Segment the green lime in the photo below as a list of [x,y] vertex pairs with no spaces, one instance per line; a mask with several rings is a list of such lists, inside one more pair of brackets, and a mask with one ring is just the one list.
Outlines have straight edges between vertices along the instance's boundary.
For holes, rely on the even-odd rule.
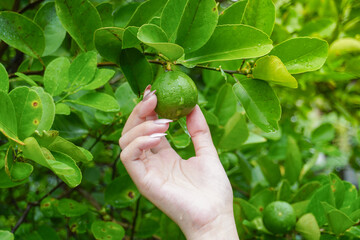
[[273,233],[278,233],[280,234],[285,233],[293,229],[295,225],[296,221],[296,216],[293,208],[289,203],[282,201],[275,201],[266,206],[263,213],[263,222],[266,228]]
[[189,114],[193,109],[197,103],[198,98],[198,94],[196,86],[192,79],[187,75],[180,71],[170,71],[162,74],[156,79],[152,86],[152,90],[156,90],[157,101],[157,105],[154,111],[161,117],[170,119],[175,120],[185,116]]

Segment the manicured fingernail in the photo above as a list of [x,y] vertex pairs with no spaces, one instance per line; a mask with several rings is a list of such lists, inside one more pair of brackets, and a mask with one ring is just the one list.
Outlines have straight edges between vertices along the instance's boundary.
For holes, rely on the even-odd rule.
[[170,119],[158,119],[153,122],[156,124],[166,124],[174,121]]
[[155,94],[156,90],[154,90],[148,93],[144,96],[143,101],[145,101],[149,99]]
[[150,137],[153,138],[160,138],[167,135],[166,133],[153,133],[155,134],[151,134]]
[[145,88],[143,96],[144,95],[145,96],[149,93],[151,89],[151,85],[150,84]]

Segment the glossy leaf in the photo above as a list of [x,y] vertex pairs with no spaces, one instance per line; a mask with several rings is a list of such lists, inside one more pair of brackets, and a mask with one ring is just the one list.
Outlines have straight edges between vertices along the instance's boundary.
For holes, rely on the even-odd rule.
[[61,172],[56,175],[67,184],[70,188],[74,188],[80,184],[82,179],[82,175],[81,171],[77,165],[76,164],[74,160],[67,155],[57,152],[52,152],[52,154],[56,160],[58,162],[62,164],[63,165],[67,165],[71,170],[64,171],[63,173]]
[[119,57],[122,47],[122,41],[124,30],[123,28],[109,27],[105,27],[107,28],[101,28],[95,31],[95,45],[97,50],[101,56],[115,63],[119,63]]
[[69,75],[70,61],[65,57],[59,57],[52,61],[47,67],[44,74],[44,82],[45,90],[53,96],[57,96],[59,95],[66,89],[69,82]]
[[95,7],[87,0],[55,0],[56,12],[63,26],[66,30],[76,42],[83,51],[89,51],[94,49],[94,32],[102,26],[101,18]]
[[267,81],[280,85],[287,87],[293,88],[297,88],[298,86],[297,80],[288,72],[285,66],[279,58],[275,56],[266,56],[257,60],[252,71],[253,78]]
[[126,49],[121,52],[120,57],[120,66],[122,71],[131,87],[134,93],[138,95],[145,89],[147,85],[151,83],[153,79],[152,69],[149,63],[143,54],[139,50],[132,48]]
[[14,236],[13,233],[9,232],[11,231],[0,230],[0,239],[5,240],[14,240]]
[[91,52],[84,53],[77,56],[70,66],[69,71],[69,80],[70,84],[73,88],[78,86],[82,86],[88,84],[93,78],[97,69],[97,55],[95,51],[89,51]]
[[275,21],[275,8],[274,3],[270,0],[248,0],[248,3],[246,7],[243,19],[243,23],[247,25],[249,25],[261,30],[267,34],[270,37],[273,30],[273,29]]
[[14,12],[0,12],[0,39],[7,43],[9,45],[25,53],[26,54],[35,58],[39,58],[43,54],[45,47],[45,40],[44,33],[40,27],[31,20],[24,16]]
[[287,152],[285,161],[284,165],[285,171],[284,177],[289,180],[290,184],[294,184],[298,179],[299,178],[303,163],[302,162],[301,154],[300,150],[296,141],[292,136],[288,136],[287,139]]
[[350,219],[347,215],[339,210],[335,209],[334,209],[327,213],[328,222],[332,232],[338,235],[344,232],[348,229],[353,225],[356,223]]
[[229,120],[226,124],[224,128],[224,133],[220,139],[218,146],[220,149],[227,150],[233,150],[237,149],[245,142],[249,135],[249,133],[245,119],[245,118],[244,114],[237,112],[234,113],[234,114]]
[[59,152],[69,156],[70,157],[77,162],[83,162],[85,163],[89,161],[87,157],[80,148],[73,143],[63,138],[58,136],[54,141],[50,143],[47,147],[50,151],[55,152]]
[[154,48],[155,49],[161,54],[168,58],[170,60],[176,60],[182,56],[184,52],[184,49],[178,45],[173,43],[168,43],[166,34],[161,28],[156,25],[150,24],[146,24],[141,27],[140,27],[138,32],[137,35],[138,39],[147,45]]
[[18,135],[20,139],[24,139],[34,133],[34,132],[38,127],[40,123],[42,117],[43,107],[41,100],[38,94],[34,90],[27,87],[18,87],[11,91],[9,95],[14,105],[15,112],[16,114]]
[[94,93],[90,93],[86,94],[75,100],[66,100],[69,102],[75,103],[81,105],[87,106],[93,108],[106,112],[116,112],[120,110],[120,108],[117,101],[111,96],[105,93],[93,92]]
[[97,69],[94,77],[92,81],[83,88],[85,90],[93,90],[99,88],[104,85],[114,76],[115,72],[115,71],[111,69],[107,69],[103,68],[105,69]]
[[222,12],[220,14],[218,21],[218,25],[231,24],[241,24],[242,22],[246,6],[248,4],[248,0],[241,0],[231,4],[231,5]]
[[234,114],[236,110],[237,102],[236,96],[232,90],[232,86],[229,84],[224,84],[219,90],[216,96],[216,99],[214,113],[218,118],[221,126],[225,126],[225,125],[228,121]]
[[147,23],[155,16],[156,16],[160,15],[163,8],[167,0],[147,0],[139,5],[127,24],[127,26],[134,26],[139,27]]
[[43,107],[42,108],[42,114],[40,122],[36,130],[41,132],[42,131],[49,131],[54,121],[55,115],[55,104],[53,99],[50,94],[46,93],[43,88],[39,87],[33,87],[32,89],[36,91],[39,97]]
[[47,2],[39,9],[35,16],[34,21],[36,23],[42,28],[44,32],[45,42],[45,47],[44,51],[42,55],[46,56],[52,53],[58,49],[64,40],[66,35],[66,31],[63,27],[56,13],[55,6],[54,2]]
[[0,91],[4,91],[6,94],[9,90],[9,79],[8,74],[3,64],[0,63]]
[[121,208],[129,206],[135,202],[140,196],[140,194],[135,185],[131,179],[128,175],[124,175],[126,176],[119,177],[115,179],[106,187],[105,192],[105,201],[111,205],[117,208]]
[[1,132],[7,137],[17,142],[23,143],[18,139],[17,133],[18,135],[17,119],[14,106],[12,102],[10,97],[4,92],[0,90],[0,100],[2,107],[0,107],[0,132]]
[[70,115],[70,113],[71,111],[69,106],[64,103],[59,103],[55,105],[55,113],[61,115]]
[[289,40],[285,41],[274,47],[270,53],[270,55],[274,55],[280,58],[285,65],[290,74],[294,74],[317,70],[322,67],[326,60],[328,51],[328,43],[323,40],[315,38],[303,37],[293,38]]
[[313,214],[309,213],[308,213],[300,217],[300,218],[297,222],[295,228],[296,231],[300,233],[305,240],[319,240],[320,238],[320,230],[316,220]]
[[278,130],[278,122],[280,119],[281,113],[281,109],[279,101],[272,88],[266,82],[258,80],[244,79],[246,80],[241,80],[233,86],[234,93],[238,98],[245,109],[246,113],[250,120],[264,131],[267,132],[272,132]]
[[84,214],[88,211],[88,209],[87,205],[83,204],[71,199],[65,198],[59,200],[57,208],[60,214],[64,215],[67,217],[73,217],[80,216]]
[[197,50],[188,54],[185,54],[185,63],[194,64],[216,61],[252,58],[259,57],[269,53],[272,48],[272,42],[266,34],[261,31],[249,26],[238,24],[232,25],[223,25],[217,26],[213,34],[209,40],[204,46]]
[[193,52],[203,46],[210,38],[217,24],[218,16],[218,12],[215,0],[188,0],[184,1],[174,0],[170,0],[165,6],[161,16],[160,25],[167,35],[169,40],[176,43],[184,48],[185,53]]
[[279,165],[275,163],[274,162],[273,160],[265,156],[261,156],[257,161],[258,165],[259,165],[262,172],[264,176],[271,186],[276,186],[279,182],[281,179],[281,175],[279,167]]
[[94,221],[91,226],[91,230],[95,238],[99,240],[105,240],[109,239],[116,240],[122,240],[125,235],[125,231],[122,226],[118,224],[113,222],[95,221]]
[[126,28],[123,34],[123,38],[122,47],[124,49],[129,48],[138,47],[141,42],[138,38],[137,36],[139,28],[137,27],[131,26]]

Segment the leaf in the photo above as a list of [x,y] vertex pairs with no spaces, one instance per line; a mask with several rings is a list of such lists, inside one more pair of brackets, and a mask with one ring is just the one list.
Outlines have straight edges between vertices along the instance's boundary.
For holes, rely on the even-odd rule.
[[28,163],[18,162],[14,162],[14,163],[11,169],[11,177],[12,181],[16,181],[16,182],[25,180],[26,179],[30,176],[33,171],[33,167],[32,165]]
[[50,62],[48,66],[46,67],[44,75],[44,84],[45,90],[53,96],[57,96],[61,94],[67,87],[69,82],[69,75],[70,61],[65,57],[59,57]]
[[316,181],[312,181],[303,185],[295,194],[291,200],[291,202],[298,202],[303,201],[308,199],[312,196],[315,191],[321,187],[321,183]]
[[61,115],[70,115],[71,111],[69,106],[64,103],[59,103],[55,105],[55,113]]
[[258,192],[250,198],[249,203],[253,204],[260,212],[262,212],[268,204],[274,201],[275,201],[276,197],[275,191],[273,189],[265,188]]
[[56,139],[47,146],[46,146],[50,151],[55,152],[59,152],[69,156],[70,157],[77,162],[85,162],[83,163],[90,162],[88,158],[83,152],[80,148],[73,143],[63,138],[58,136]]
[[334,20],[328,19],[324,18],[326,19],[320,19],[312,20],[306,23],[298,34],[300,36],[306,36],[324,38],[331,37],[336,27],[336,23]]
[[183,48],[176,44],[170,43],[167,42],[167,37],[165,32],[159,27],[155,25],[151,24],[144,24],[143,26],[139,28],[139,30],[137,34],[138,39],[147,45],[154,48],[155,49],[161,54],[168,58],[170,60],[176,60],[182,56],[184,52]]
[[66,30],[76,42],[83,51],[89,51],[94,49],[94,32],[102,26],[101,19],[99,14],[94,6],[87,0],[55,0],[56,12],[63,26]]
[[66,31],[63,27],[56,13],[55,6],[55,2],[47,2],[38,10],[34,18],[34,22],[40,26],[44,32],[45,42],[45,47],[44,51],[42,55],[45,56],[49,55],[58,49],[61,45],[64,40],[66,35]]
[[254,58],[262,56],[268,53],[272,48],[272,42],[266,34],[261,31],[249,26],[238,24],[232,25],[223,25],[217,26],[213,34],[204,46],[197,50],[188,54],[185,54],[185,63],[191,64],[195,64],[207,62],[238,59]]
[[238,98],[245,109],[246,113],[250,120],[264,131],[267,132],[273,132],[278,130],[278,122],[281,116],[281,109],[279,101],[272,88],[265,81],[245,79],[241,80],[233,86],[234,93]]
[[118,87],[115,92],[115,97],[117,100],[120,107],[120,111],[122,116],[126,116],[130,114],[136,105],[138,101],[138,99],[136,95],[133,92],[128,82],[125,82]]
[[0,91],[5,91],[3,92],[8,93],[9,89],[9,79],[8,74],[6,70],[6,69],[3,64],[0,63]]
[[332,173],[329,176],[331,190],[333,193],[335,200],[335,204],[336,208],[340,208],[343,205],[345,193],[345,187],[341,179],[336,175]]
[[52,154],[56,160],[58,162],[62,164],[62,165],[66,165],[72,170],[67,170],[63,173],[61,173],[61,172],[57,174],[59,178],[63,180],[70,188],[74,188],[80,184],[82,179],[82,176],[81,171],[77,165],[76,164],[74,160],[67,155],[57,152],[52,152]]
[[108,2],[103,2],[105,3],[100,3],[100,4],[96,6],[96,8],[101,18],[102,22],[102,26],[105,27],[110,27],[114,26],[113,11],[113,6],[112,4]]
[[302,237],[304,237],[305,240],[319,240],[320,238],[320,230],[315,218],[313,214],[309,213],[308,213],[300,217],[300,218],[297,222],[295,228],[296,231],[300,233]]
[[249,25],[261,30],[267,34],[270,37],[273,30],[273,29],[275,21],[275,6],[272,0],[249,0],[244,13],[243,22],[244,24]]
[[14,74],[23,80],[27,83],[32,86],[38,86],[34,81],[33,79],[28,76],[22,73],[18,72],[17,72]]
[[183,47],[186,54],[187,53],[192,52],[203,46],[210,38],[217,24],[218,16],[218,12],[215,0],[188,0],[184,1],[178,0],[170,0],[165,6],[161,16],[160,25],[167,35],[169,40]]
[[14,236],[13,233],[9,232],[11,231],[0,230],[0,239],[5,240],[14,240]]
[[130,19],[140,4],[139,2],[126,2],[128,3],[124,5],[119,7],[119,9],[113,13],[114,17],[114,26],[117,27],[125,28]]
[[46,131],[50,130],[54,121],[55,115],[55,104],[53,99],[50,94],[46,93],[42,87],[33,87],[32,89],[36,91],[40,99],[42,106],[42,114],[40,122],[37,128],[37,131]]
[[261,214],[259,210],[253,205],[247,201],[243,199],[239,198],[238,200],[240,204],[242,210],[247,220],[248,219],[250,221],[256,218],[261,216]]
[[151,68],[150,64],[142,53],[138,50],[134,48],[125,49],[121,52],[120,57],[120,65],[121,69],[132,89],[135,94],[139,95],[146,87],[146,86],[152,82],[153,78],[152,68]]
[[283,179],[280,184],[280,186],[277,195],[277,200],[282,201],[289,201],[290,198],[291,200],[292,195],[293,195],[290,183],[289,182],[287,179]]
[[5,171],[4,167],[3,169],[0,169],[0,189],[3,188],[11,188],[16,186],[21,185],[27,182],[28,180],[28,178],[23,181],[17,182],[13,182],[10,178]]
[[114,76],[115,72],[115,71],[111,69],[107,69],[103,68],[105,69],[97,69],[94,77],[92,81],[83,88],[85,90],[93,90],[99,88],[103,86]]
[[124,49],[129,48],[138,47],[141,42],[137,37],[138,32],[139,28],[139,27],[130,26],[126,28],[123,34],[122,40],[123,38],[122,47]]
[[128,175],[124,175],[126,176],[118,177],[115,179],[108,185],[107,186],[105,190],[105,201],[114,207],[119,208],[121,208],[129,206],[135,202],[137,201],[137,200],[140,196],[140,194],[135,185],[131,179]]
[[246,6],[248,4],[248,0],[241,0],[231,4],[231,5],[222,12],[220,14],[218,21],[218,25],[233,24],[241,24],[242,22]]
[[156,16],[162,12],[163,7],[167,1],[168,0],[147,0],[139,5],[127,24],[127,26],[134,26],[139,27],[147,23],[155,16]]
[[8,12],[4,11],[0,13],[0,39],[7,43],[9,45],[17,49],[26,54],[35,58],[39,58],[43,54],[45,46],[45,40],[44,33],[40,27],[31,20],[24,16],[14,12]]
[[95,45],[97,50],[101,56],[115,63],[119,63],[119,56],[121,52],[122,46],[122,42],[124,30],[123,28],[109,27],[105,27],[107,28],[101,28],[95,31]]
[[66,100],[69,102],[75,103],[81,105],[86,106],[100,110],[106,112],[118,112],[120,109],[118,102],[111,96],[105,93],[93,92],[94,93],[90,93],[86,94],[75,100]]
[[280,85],[287,87],[293,88],[297,88],[298,84],[296,80],[287,70],[285,66],[279,58],[275,56],[266,56],[257,60],[252,71],[253,78],[267,81]]
[[294,184],[298,179],[299,178],[303,163],[302,164],[301,153],[298,146],[298,145],[296,141],[293,137],[289,135],[287,138],[287,152],[285,161],[284,165],[285,171],[284,177],[289,180],[290,184]]
[[337,235],[338,235],[344,232],[357,222],[352,221],[347,215],[339,210],[335,209],[334,209],[327,213],[327,217],[329,225],[333,233],[334,233]]
[[216,99],[214,113],[217,117],[221,126],[224,126],[228,121],[234,114],[236,112],[237,100],[235,95],[230,84],[224,84],[219,90],[216,96]]
[[279,167],[279,165],[275,163],[274,162],[273,160],[266,156],[262,156],[257,159],[257,164],[259,165],[262,172],[267,181],[269,182],[270,186],[276,186],[279,182],[281,179],[281,175]]
[[218,146],[220,149],[230,151],[230,150],[234,150],[240,148],[243,143],[245,142],[249,135],[249,133],[245,119],[245,118],[244,114],[237,112],[234,113],[234,114],[229,120],[226,124],[224,128],[225,131],[220,140]]
[[57,208],[60,214],[64,215],[67,217],[75,217],[80,216],[88,212],[88,208],[87,205],[83,204],[71,199],[65,198],[58,200],[58,204]]
[[97,55],[95,51],[91,51],[89,52],[83,53],[77,56],[70,66],[69,71],[69,81],[72,88],[78,87],[79,86],[83,86],[89,83],[93,78],[97,69]]
[[117,240],[122,240],[125,235],[125,231],[122,226],[118,224],[113,222],[95,221],[94,221],[91,226],[91,230],[95,238],[99,240],[104,240],[108,239]]
[[16,142],[23,144],[19,139],[17,135],[18,134],[17,119],[14,106],[12,102],[10,97],[4,92],[0,90],[0,100],[1,104],[0,111],[0,132],[2,132],[6,137],[11,139]]
[[360,203],[360,200],[356,200],[358,197],[358,193],[356,187],[352,184],[348,182],[344,181],[342,181],[342,182],[344,186],[344,200],[340,209],[340,210],[349,215],[356,211],[360,208],[359,207],[358,203]]
[[335,131],[334,126],[330,123],[324,123],[312,131],[311,136],[311,141],[314,143],[319,143],[328,142],[334,139],[335,135]]
[[326,215],[323,207],[322,206],[321,202],[325,202],[333,206],[335,205],[335,201],[329,184],[326,184],[317,190],[310,199],[310,201],[307,207],[307,212],[308,212],[312,213],[315,217],[318,223],[319,227],[323,226],[327,221]]
[[38,127],[40,123],[42,117],[43,107],[41,100],[38,94],[33,90],[27,87],[17,87],[11,91],[9,95],[14,105],[15,112],[17,121],[17,129],[18,135],[20,139],[24,139],[29,136],[33,134]]
[[326,60],[328,51],[328,43],[323,40],[315,38],[303,37],[299,37],[298,38],[294,38],[285,41],[276,46],[271,50],[270,55],[274,55],[280,58],[286,67],[290,74],[295,74],[317,70],[322,67]]

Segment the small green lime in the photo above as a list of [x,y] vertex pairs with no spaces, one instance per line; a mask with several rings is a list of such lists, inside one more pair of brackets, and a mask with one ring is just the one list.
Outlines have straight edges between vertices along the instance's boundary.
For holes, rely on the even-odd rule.
[[157,101],[157,105],[154,111],[161,117],[170,119],[175,120],[185,116],[189,114],[193,109],[197,103],[198,98],[198,94],[196,86],[192,79],[187,75],[180,71],[170,71],[162,74],[156,79],[152,86],[152,90],[156,90]]
[[296,221],[296,216],[293,208],[289,203],[282,201],[275,201],[266,206],[263,213],[263,222],[266,228],[273,233],[278,234],[276,233],[282,234],[287,232],[293,229],[295,225]]

